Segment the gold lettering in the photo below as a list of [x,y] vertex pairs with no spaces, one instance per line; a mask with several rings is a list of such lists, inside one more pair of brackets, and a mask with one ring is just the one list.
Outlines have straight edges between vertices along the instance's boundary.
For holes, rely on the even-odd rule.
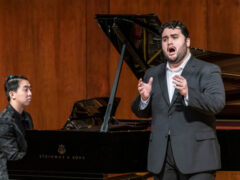
[[76,155],[70,156],[61,155],[51,154],[39,154],[39,159],[64,159],[71,160],[69,159],[76,160],[84,160],[87,158],[84,156],[80,156]]

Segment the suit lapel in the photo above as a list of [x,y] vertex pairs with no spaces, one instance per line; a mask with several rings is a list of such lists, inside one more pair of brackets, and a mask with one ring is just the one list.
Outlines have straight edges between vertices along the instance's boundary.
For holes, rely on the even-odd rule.
[[[195,66],[194,62],[194,58],[191,54],[191,57],[189,61],[187,63],[182,72],[181,76],[183,76],[187,81],[188,83],[191,77],[192,77],[192,73],[194,70]],[[170,106],[171,107],[173,105],[177,98],[178,95],[179,97],[180,93],[178,89],[176,89],[175,88],[174,93]]]
[[183,70],[182,74],[180,75],[183,76],[187,81],[188,83],[190,79],[191,78],[193,77],[193,73],[191,73],[195,71],[195,67],[196,67],[195,65],[196,61],[195,63],[194,58],[192,54],[190,59]]
[[161,92],[165,100],[169,107],[170,104],[168,92],[167,82],[166,75],[166,63],[163,63],[165,64],[159,67],[161,67],[160,72],[158,76],[159,83],[161,88]]
[[27,144],[25,140],[24,134],[23,133],[18,126],[16,122],[16,118],[14,113],[15,113],[10,104],[7,107],[8,112],[9,110],[11,121],[14,123],[12,123],[15,130],[17,142],[18,142],[18,146],[22,149],[20,150],[26,150],[27,146]]

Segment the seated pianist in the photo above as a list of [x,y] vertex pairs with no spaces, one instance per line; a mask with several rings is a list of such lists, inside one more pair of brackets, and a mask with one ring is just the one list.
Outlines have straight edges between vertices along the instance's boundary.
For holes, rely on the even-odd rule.
[[1,112],[0,117],[0,180],[8,180],[7,164],[7,160],[17,160],[21,159],[25,156],[27,149],[27,143],[25,139],[25,129],[33,129],[33,123],[30,114],[24,111],[24,107],[29,105],[31,101],[32,97],[31,86],[27,78],[23,76],[14,76],[10,75],[5,81],[4,87],[8,102],[9,102],[6,108]]

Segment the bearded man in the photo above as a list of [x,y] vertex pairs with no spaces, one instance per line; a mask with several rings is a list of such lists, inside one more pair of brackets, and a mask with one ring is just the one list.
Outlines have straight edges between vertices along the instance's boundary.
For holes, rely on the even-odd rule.
[[161,26],[161,39],[163,53],[167,61],[146,71],[143,80],[141,78],[138,83],[138,96],[132,104],[132,111],[139,117],[152,117],[151,132],[149,141],[148,160],[148,170],[155,174],[154,179],[157,180],[215,180],[215,171],[221,167],[220,153],[220,149],[216,134],[215,120],[215,114],[221,111],[225,104],[225,93],[221,75],[221,71],[218,66],[198,59],[191,55],[190,48],[190,40],[189,33],[185,25],[178,21],[172,21]]

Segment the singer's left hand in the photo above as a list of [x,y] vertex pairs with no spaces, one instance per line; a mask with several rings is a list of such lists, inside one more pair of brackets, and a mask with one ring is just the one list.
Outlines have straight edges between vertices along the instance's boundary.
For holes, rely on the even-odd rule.
[[188,86],[187,81],[184,77],[179,75],[175,75],[173,78],[173,83],[175,88],[179,90],[180,94],[184,96],[185,97],[187,97],[188,93]]

